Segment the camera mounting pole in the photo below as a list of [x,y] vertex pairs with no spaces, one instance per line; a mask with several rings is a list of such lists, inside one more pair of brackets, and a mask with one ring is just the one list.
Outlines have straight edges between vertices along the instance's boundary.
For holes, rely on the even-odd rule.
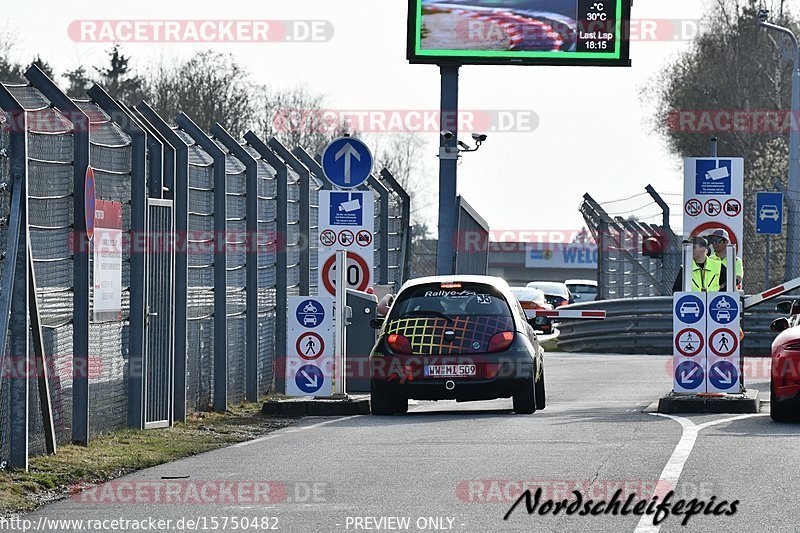
[[[457,144],[458,132],[458,110],[459,72],[460,64],[440,64],[441,85],[440,129],[443,133],[440,138],[438,233],[436,275],[448,275],[455,274],[455,260],[454,245],[457,228],[457,174],[458,152]],[[446,138],[445,132],[452,133],[452,138]]]

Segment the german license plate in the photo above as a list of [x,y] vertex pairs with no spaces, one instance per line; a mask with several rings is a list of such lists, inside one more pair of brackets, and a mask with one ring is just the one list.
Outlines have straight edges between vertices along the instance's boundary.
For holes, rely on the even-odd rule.
[[457,365],[427,365],[424,367],[425,377],[464,377],[475,376],[477,372],[474,364]]

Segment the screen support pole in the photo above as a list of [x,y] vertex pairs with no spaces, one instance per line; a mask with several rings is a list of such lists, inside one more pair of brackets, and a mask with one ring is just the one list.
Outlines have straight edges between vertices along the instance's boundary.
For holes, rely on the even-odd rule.
[[459,65],[440,65],[441,85],[441,96],[440,123],[441,127],[440,142],[438,232],[437,255],[437,275],[446,275],[455,274],[455,264],[454,244],[457,240],[456,212],[458,145],[457,146],[458,124]]

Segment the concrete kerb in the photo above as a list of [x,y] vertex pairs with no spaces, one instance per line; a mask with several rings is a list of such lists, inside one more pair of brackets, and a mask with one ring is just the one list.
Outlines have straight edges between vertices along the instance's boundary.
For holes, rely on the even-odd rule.
[[760,392],[755,389],[748,389],[741,395],[713,396],[704,396],[676,394],[671,392],[658,400],[657,412],[665,414],[752,414],[759,413],[761,408],[761,402],[758,397]]
[[332,416],[365,415],[370,413],[369,395],[351,395],[344,399],[335,398],[307,397],[272,400],[263,403],[262,413],[267,415],[292,417],[309,416]]

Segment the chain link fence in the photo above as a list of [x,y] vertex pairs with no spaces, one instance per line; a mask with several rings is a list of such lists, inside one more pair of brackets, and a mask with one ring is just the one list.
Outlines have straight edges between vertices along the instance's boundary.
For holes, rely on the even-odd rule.
[[[250,133],[232,151],[223,139],[192,128],[182,114],[175,121],[109,100],[76,99],[72,103],[39,71],[27,85],[0,85],[0,247],[10,251],[9,219],[21,216],[12,212],[13,161],[25,161],[20,181],[27,185],[27,239],[31,250],[38,308],[43,326],[44,358],[57,443],[82,440],[74,426],[85,424],[90,436],[126,425],[145,427],[150,403],[161,399],[149,396],[146,381],[155,374],[184,390],[185,408],[175,413],[217,409],[249,399],[248,379],[256,381],[258,395],[275,390],[284,351],[287,296],[318,292],[319,191],[326,185],[318,168],[309,167],[308,194],[301,194],[304,182],[293,168]],[[175,214],[160,221],[185,220],[186,235],[173,231],[174,258],[185,257],[186,276],[170,275],[167,290],[185,294],[186,323],[175,324],[172,331],[186,332],[185,353],[177,353],[162,374],[148,351],[172,344],[173,338],[146,343],[149,321],[158,315],[143,296],[163,278],[146,259],[140,265],[131,258],[154,251],[146,213],[151,201],[168,206]],[[75,315],[78,294],[88,294],[88,310],[94,309],[94,269],[99,267],[83,229],[84,186],[88,167],[94,171],[96,200],[119,203],[122,212],[121,311],[117,317]],[[26,376],[30,401],[21,412],[10,394],[16,359],[40,357],[29,347],[29,355],[11,354],[5,345],[0,363],[0,461],[21,467],[29,455],[44,453],[48,431],[44,424],[35,375]],[[376,259],[375,280],[399,286],[408,276],[409,196],[385,169],[370,188],[375,192]],[[10,110],[24,109],[27,153],[22,157],[12,138],[15,125]],[[15,257],[4,257],[0,264],[0,289],[7,290],[10,271],[20,274]],[[79,158],[82,115],[88,118],[88,166]],[[23,423],[29,423],[30,447],[11,440],[11,433]],[[24,334],[7,315],[0,325],[11,340]],[[144,131],[146,151],[134,151],[131,127]],[[88,263],[88,286],[75,291],[82,278],[75,258]],[[248,195],[248,166],[255,162],[255,197]],[[256,236],[248,233],[248,205],[257,213]],[[248,351],[248,327],[256,329],[257,349]],[[133,220],[144,221],[144,235],[133,229]],[[88,369],[79,369],[79,356],[88,358]],[[88,343],[88,355],[80,353],[81,341]],[[185,375],[172,375],[173,368],[185,369]],[[16,414],[27,411],[27,421]]]

